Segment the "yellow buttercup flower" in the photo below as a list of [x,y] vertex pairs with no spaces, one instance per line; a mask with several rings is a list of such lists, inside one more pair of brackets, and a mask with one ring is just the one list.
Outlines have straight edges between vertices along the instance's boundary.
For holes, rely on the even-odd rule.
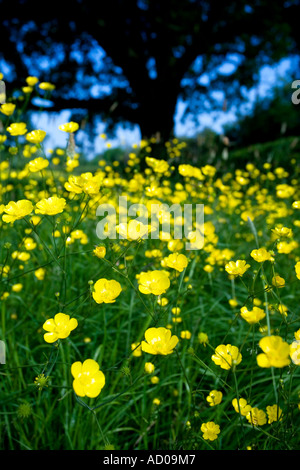
[[140,292],[144,294],[149,294],[160,295],[166,292],[170,285],[169,275],[164,271],[154,270],[153,271],[143,272],[139,275],[138,281],[139,287]]
[[54,165],[59,165],[60,161],[60,159],[56,157],[53,157],[52,162]]
[[237,365],[242,361],[242,356],[237,347],[229,344],[226,345],[222,344],[215,349],[215,354],[213,354],[211,358],[215,364],[220,366],[223,369],[228,370],[235,365]]
[[148,166],[152,168],[154,171],[154,172],[162,174],[168,171],[169,167],[169,163],[164,160],[161,160],[150,157],[146,157],[145,160]]
[[78,326],[78,321],[74,318],[70,318],[70,316],[63,313],[57,313],[54,318],[48,319],[43,325],[43,329],[48,332],[44,334],[44,340],[48,343],[53,343],[59,339],[63,339],[67,338],[74,329]]
[[238,302],[236,298],[232,298],[231,300],[230,298],[228,302],[231,307],[234,308],[238,306]]
[[72,364],[71,369],[71,373],[74,379],[73,382],[73,388],[76,395],[80,397],[85,397],[94,398],[98,396],[102,390],[105,384],[105,377],[102,371],[100,370],[99,365],[95,360],[91,359],[87,359],[82,363],[78,361]]
[[32,160],[28,163],[28,167],[29,171],[33,173],[36,172],[41,171],[49,166],[49,162],[48,160],[41,157],[37,157],[36,159]]
[[40,268],[34,271],[34,273],[35,277],[39,280],[44,280],[45,274],[46,274],[46,270],[44,268]]
[[294,334],[295,339],[298,341],[300,341],[300,329],[298,329]]
[[205,272],[209,273],[213,272],[214,268],[214,267],[208,264],[204,266],[203,269]]
[[106,254],[106,250],[105,246],[99,245],[101,246],[97,246],[93,251],[94,255],[98,257],[100,259],[104,258]]
[[283,413],[280,407],[279,408],[277,404],[275,404],[271,406],[267,406],[266,409],[268,417],[268,423],[271,424],[272,422],[281,421],[283,417]]
[[168,256],[169,257],[164,258],[165,263],[167,267],[172,268],[180,272],[181,272],[186,268],[188,264],[188,260],[186,256],[182,254],[177,253],[173,253]]
[[281,184],[276,186],[276,195],[280,198],[288,198],[294,195],[295,191],[295,188],[287,184]]
[[24,242],[23,242],[25,249],[26,247],[26,250],[30,251],[35,249],[37,245],[35,241],[30,237],[27,237],[28,238],[24,239]]
[[29,86],[26,86],[22,87],[22,89],[23,93],[27,94],[32,93],[33,89],[33,88]]
[[172,314],[175,315],[180,315],[181,311],[182,310],[178,307],[173,307],[171,310]]
[[19,283],[18,284],[14,284],[12,287],[12,291],[17,293],[21,291],[23,288],[23,284]]
[[23,135],[27,133],[26,123],[22,122],[18,123],[12,123],[7,129],[7,130],[12,136],[16,136]]
[[42,130],[38,129],[39,130],[34,130],[27,134],[26,136],[26,140],[32,143],[37,144],[41,143],[44,139],[46,135],[46,132]]
[[292,229],[282,226],[276,226],[272,231],[277,238],[291,238],[293,234]]
[[296,277],[299,279],[300,279],[300,262],[297,262],[295,266]]
[[105,303],[114,303],[116,299],[120,294],[122,290],[120,283],[114,280],[109,280],[102,278],[97,281],[94,285],[92,295],[94,299],[98,304]]
[[119,224],[116,228],[117,231],[121,237],[130,241],[134,240],[138,240],[144,238],[151,230],[151,226],[144,224],[140,221],[136,220],[131,220],[127,223],[123,223]]
[[286,366],[290,364],[290,360],[289,356],[290,350],[289,344],[282,340],[283,339],[279,336],[270,335],[263,338],[259,341],[259,345],[264,352],[257,356],[257,363],[259,367],[265,368],[274,367],[281,368]]
[[152,376],[150,380],[152,384],[156,385],[157,384],[158,384],[160,380],[158,376]]
[[173,323],[181,323],[182,322],[182,318],[180,317],[173,317],[172,320]]
[[150,362],[146,362],[144,368],[145,373],[150,374],[152,374],[154,372],[155,368],[154,364]]
[[181,330],[180,337],[183,339],[191,339],[192,334],[191,333],[189,330],[183,330],[182,332]]
[[159,354],[160,355],[167,355],[172,353],[177,344],[179,340],[176,335],[171,336],[171,332],[168,328],[161,327],[155,328],[153,327],[146,330],[145,335],[145,340],[147,341],[142,341],[142,350],[147,353],[155,355]]
[[204,177],[200,169],[201,168],[198,168],[188,164],[182,164],[178,166],[178,170],[179,174],[185,177],[193,177],[197,179],[202,180],[204,179]]
[[11,116],[13,113],[15,109],[16,105],[12,103],[5,103],[1,105],[0,108],[1,113],[7,116]]
[[41,220],[41,217],[36,215],[34,215],[30,218],[30,222],[35,226],[39,224]]
[[237,398],[235,398],[232,400],[232,404],[236,412],[241,414],[242,416],[246,416],[251,409],[251,407],[244,398],[239,398],[239,402],[238,403]]
[[225,265],[225,270],[226,270],[228,274],[235,276],[233,277],[242,276],[250,267],[251,266],[245,262],[247,261],[243,260],[237,260],[236,262],[232,261],[231,261]]
[[220,428],[219,425],[218,425],[213,422],[205,422],[207,423],[202,423],[201,428],[201,430],[203,434],[203,439],[213,441],[217,439],[220,432]]
[[77,194],[81,194],[83,191],[83,179],[79,176],[70,176],[68,180],[68,182],[66,182],[64,186],[67,191]]
[[22,219],[23,218],[31,213],[33,209],[33,205],[31,201],[27,200],[20,200],[16,202],[12,201],[7,204],[4,209],[5,214],[2,216],[2,220],[7,223],[13,222],[16,220]]
[[285,280],[281,277],[279,275],[275,275],[272,279],[272,283],[275,287],[279,288],[283,288],[285,285]]
[[179,239],[174,239],[169,241],[167,246],[170,251],[173,252],[181,250],[184,246],[184,243]]
[[64,209],[66,204],[66,200],[64,198],[60,198],[56,196],[55,196],[44,199],[43,199],[36,204],[35,214],[36,213],[38,213],[46,215],[55,215],[63,212]]
[[251,253],[252,258],[256,261],[260,263],[271,259],[271,255],[265,248],[261,248],[259,249],[253,250]]
[[11,256],[12,256],[13,259],[16,259],[20,261],[25,262],[30,259],[30,254],[26,252],[14,251]]
[[68,180],[64,186],[67,191],[72,192],[76,194],[80,194],[83,192],[90,195],[97,195],[100,190],[100,181],[89,172],[83,174],[79,176],[70,176]]
[[79,124],[75,122],[71,121],[71,122],[66,123],[59,126],[59,129],[64,132],[71,133],[72,133],[76,132],[79,128]]
[[249,311],[246,307],[242,307],[240,310],[242,318],[248,322],[250,324],[254,324],[258,322],[266,316],[264,310],[258,307],[254,306],[252,310]]
[[290,253],[297,248],[298,248],[298,242],[297,242],[294,240],[289,242],[284,241],[280,241],[277,245],[277,249],[278,253],[290,254],[288,253]]
[[217,390],[212,390],[206,398],[207,402],[209,403],[211,407],[214,406],[215,406],[221,403],[223,396],[222,392]]
[[280,313],[282,315],[286,317],[287,315],[288,309],[285,305],[281,304],[278,305],[278,310]]
[[250,424],[254,425],[252,426],[257,426],[257,425],[261,426],[265,424],[266,424],[267,420],[266,413],[262,410],[261,410],[256,407],[254,407],[247,413],[246,418]]
[[[294,341],[290,345],[290,356],[292,360],[293,363],[297,365],[300,365],[300,341],[298,340]],[[296,337],[296,334],[295,335]]]
[[66,166],[66,171],[68,172],[72,172],[75,168],[79,166],[79,162],[77,158],[69,157],[67,157]]
[[76,230],[71,232],[70,237],[73,243],[74,240],[80,240],[80,243],[83,244],[87,244],[88,242],[88,238],[86,234],[81,230]]
[[39,84],[39,88],[45,91],[53,91],[55,89],[55,85],[49,82],[42,82]]
[[164,306],[168,305],[169,301],[166,297],[159,297],[157,300],[158,305],[160,305],[164,307]]
[[132,353],[134,357],[138,357],[142,356],[142,350],[141,343],[132,343],[131,346]]
[[39,79],[37,77],[33,76],[28,76],[26,79],[26,84],[27,82],[28,86],[32,87],[38,83]]

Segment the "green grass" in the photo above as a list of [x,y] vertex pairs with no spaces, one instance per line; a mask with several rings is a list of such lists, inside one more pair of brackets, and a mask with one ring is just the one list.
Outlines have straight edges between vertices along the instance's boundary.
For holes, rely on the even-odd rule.
[[[292,363],[288,367],[264,369],[257,366],[256,356],[261,351],[258,344],[263,335],[258,327],[267,325],[265,320],[251,327],[239,314],[242,305],[252,306],[253,297],[260,299],[264,308],[270,311],[271,333],[291,343],[295,332],[300,328],[298,293],[299,280],[295,276],[294,266],[300,255],[298,246],[288,255],[277,253],[270,229],[279,222],[294,229],[294,240],[299,240],[299,226],[294,224],[298,214],[287,212],[281,217],[275,214],[280,203],[288,208],[299,195],[299,184],[294,184],[295,196],[281,200],[276,197],[276,185],[284,181],[259,180],[257,192],[246,193],[258,180],[254,177],[246,187],[237,187],[234,172],[224,184],[229,185],[229,202],[236,197],[239,202],[236,206],[222,205],[216,179],[210,179],[201,187],[193,178],[181,179],[190,203],[205,203],[215,210],[205,218],[214,224],[218,238],[213,248],[234,250],[230,259],[247,259],[252,268],[240,279],[230,280],[224,268],[226,259],[216,264],[211,274],[203,270],[210,252],[205,245],[204,250],[184,252],[189,259],[188,267],[178,276],[171,269],[171,287],[164,296],[169,300],[167,306],[158,305],[156,297],[140,294],[136,277],[142,271],[162,268],[159,259],[145,257],[146,250],[157,248],[162,250],[162,258],[170,253],[165,242],[158,240],[146,240],[142,242],[106,241],[107,254],[104,259],[97,259],[92,252],[99,241],[96,234],[95,204],[80,195],[68,201],[68,209],[58,217],[44,216],[34,232],[26,233],[29,226],[23,218],[12,225],[1,223],[1,266],[10,265],[8,276],[1,276],[0,292],[1,304],[0,337],[6,344],[6,364],[0,365],[0,421],[1,449],[41,450],[70,449],[89,450],[113,447],[118,450],[235,449],[284,450],[299,449],[300,412],[298,408],[300,387],[298,366]],[[45,178],[35,177],[18,179],[17,174],[2,180],[3,203],[26,197],[35,202],[41,198],[39,191],[56,192],[54,181],[61,177],[66,181],[69,174],[54,170]],[[181,331],[191,331],[191,339],[181,339],[174,353],[167,356],[133,355],[130,344],[142,341],[147,327],[172,325],[172,333],[180,337]],[[72,387],[71,364],[89,358],[96,360],[105,375],[106,383],[100,395],[93,399],[76,397]],[[269,284],[276,269],[285,279],[286,288],[266,290],[260,276],[259,265],[249,255],[257,244],[250,225],[240,218],[248,204],[263,211],[255,220],[259,244],[275,251],[275,265],[265,263],[264,270]],[[233,409],[232,400],[238,396],[245,398],[253,406],[263,410],[277,402],[283,411],[283,420],[260,426],[252,426]],[[64,312],[78,320],[78,327],[68,337],[51,345],[44,342],[42,324],[59,312]],[[122,292],[114,304],[97,304],[92,297],[90,281],[96,282],[101,277],[118,280],[122,286]],[[234,370],[222,370],[210,359],[216,346],[229,343],[238,346],[244,359]],[[53,237],[54,230],[62,230],[63,225],[69,227],[69,233],[76,229],[83,230],[89,240],[85,245],[78,240],[66,245],[66,236]],[[37,244],[28,261],[12,260],[11,253],[17,250],[24,251],[23,242],[26,235],[34,238]],[[216,441],[207,441],[202,437],[201,424],[210,421],[220,424],[221,433]],[[219,405],[211,408],[205,399],[212,389],[223,391],[223,399]],[[155,366],[154,375],[160,378],[157,384],[151,383],[151,376],[144,372],[144,363],[151,361]],[[109,187],[110,198],[127,190],[125,183]],[[34,382],[39,373],[50,378],[40,391]],[[174,324],[171,309],[176,306],[181,308],[181,322]],[[42,265],[46,270],[45,280],[39,281],[33,273]],[[255,197],[265,192],[270,199],[268,209]],[[208,333],[209,343],[205,345],[199,343],[198,332]],[[279,313],[278,306],[281,302],[289,308],[287,318]],[[56,194],[70,197],[59,181]],[[19,415],[25,402],[30,407],[28,416]],[[144,184],[136,195],[138,200],[145,200]],[[134,177],[134,171],[122,175],[124,182]],[[22,283],[21,292],[12,292],[12,285]],[[236,297],[239,305],[234,308],[229,305],[229,300]],[[298,176],[292,174],[283,180],[289,184]],[[169,178],[172,194],[176,193],[171,176]],[[156,397],[160,400],[159,406],[152,403]],[[30,179],[37,180],[37,187],[31,184]],[[2,151],[2,162],[7,155]],[[11,181],[13,188],[6,190]],[[131,193],[132,202],[137,198]],[[240,190],[241,196],[233,195]]]

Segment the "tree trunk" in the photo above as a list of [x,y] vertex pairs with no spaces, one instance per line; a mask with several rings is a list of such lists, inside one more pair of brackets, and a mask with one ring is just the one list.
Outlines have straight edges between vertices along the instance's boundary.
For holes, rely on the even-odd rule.
[[152,137],[156,137],[163,143],[170,139],[173,135],[174,127],[174,116],[176,108],[178,93],[178,87],[173,85],[171,81],[167,85],[163,84],[158,81],[153,81],[153,86],[146,89],[141,97],[139,96],[140,103],[138,115],[139,115],[139,119],[138,123],[140,127],[141,133],[143,138],[148,139]]
[[141,130],[142,138],[148,139],[152,137],[155,137],[164,142],[168,140],[172,137],[173,133],[174,125],[174,116],[176,104],[171,106],[162,100],[161,102],[153,103],[145,105],[142,104],[140,108],[140,113],[139,125]]

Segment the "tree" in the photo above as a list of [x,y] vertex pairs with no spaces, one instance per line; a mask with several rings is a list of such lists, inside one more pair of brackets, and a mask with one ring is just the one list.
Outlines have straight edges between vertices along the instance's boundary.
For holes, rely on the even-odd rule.
[[123,121],[139,124],[143,137],[150,137],[158,133],[163,140],[168,139],[173,132],[175,111],[179,98],[188,103],[186,111],[196,114],[219,104],[220,92],[230,104],[242,97],[241,84],[247,89],[254,84],[258,76],[257,72],[262,65],[276,61],[288,53],[291,46],[289,24],[282,20],[284,11],[296,2],[291,0],[288,5],[282,0],[273,3],[263,0],[257,0],[250,3],[244,0],[222,2],[202,0],[113,0],[106,1],[76,0],[61,2],[54,0],[43,8],[38,0],[20,0],[16,2],[0,0],[1,19],[0,38],[1,44],[8,44],[1,53],[2,59],[13,66],[10,87],[20,86],[27,75],[36,74],[44,80],[53,82],[57,86],[52,96],[53,106],[48,110],[83,109],[89,118],[99,115],[109,124]]
[[268,97],[258,99],[254,104],[252,111],[246,115],[242,115],[236,123],[225,126],[224,131],[234,147],[235,148],[240,148],[252,145],[258,143],[270,142],[284,137],[298,136],[300,131],[300,121],[299,106],[294,105],[291,101],[291,97],[292,91],[290,83],[285,83],[274,88],[271,95]]

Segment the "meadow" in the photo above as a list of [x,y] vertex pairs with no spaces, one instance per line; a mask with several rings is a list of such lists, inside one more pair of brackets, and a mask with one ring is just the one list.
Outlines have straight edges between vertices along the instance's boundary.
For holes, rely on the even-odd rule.
[[[33,129],[26,120],[26,102],[30,94],[51,89],[52,83],[40,83],[36,77],[27,77],[19,98],[9,97],[1,107],[0,160],[1,200],[0,281],[0,337],[5,347],[5,363],[0,365],[0,449],[19,450],[291,450],[299,449],[300,405],[300,325],[298,291],[300,283],[300,202],[299,167],[295,158],[288,161],[284,154],[281,165],[271,159],[254,161],[251,155],[239,168],[224,161],[217,165],[198,159],[198,165],[186,160],[187,141],[174,138],[164,144],[166,156],[161,160],[150,155],[156,139],[139,142],[120,158],[109,162],[100,157],[93,168],[76,150],[76,136],[79,126],[76,122],[61,123],[60,129],[66,136],[66,148],[47,149],[44,143],[48,129]],[[106,224],[107,238],[99,239],[96,230],[99,219],[95,212],[100,204],[110,204],[120,217],[119,196],[126,197],[129,205],[140,204],[149,211],[156,204],[159,237],[151,237],[151,228],[133,218],[124,223],[117,222],[117,238],[110,237],[110,224]],[[191,231],[181,238],[174,238],[174,229],[184,225],[184,217],[169,214],[164,205],[204,204],[204,224],[194,222]],[[162,221],[170,221],[171,232],[161,230]],[[204,234],[204,242],[198,244],[197,234]],[[194,249],[185,249],[190,242]]]

